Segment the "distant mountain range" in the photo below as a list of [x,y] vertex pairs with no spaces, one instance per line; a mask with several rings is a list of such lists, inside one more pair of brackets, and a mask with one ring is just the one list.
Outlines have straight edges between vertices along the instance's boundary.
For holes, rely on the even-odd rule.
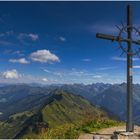
[[[71,92],[76,95],[79,95],[90,101],[93,104],[98,105],[108,110],[117,115],[123,120],[125,120],[126,106],[126,85],[125,83],[119,84],[111,84],[97,83],[95,84],[87,85],[81,84],[61,85],[57,85],[41,86],[37,84],[33,84],[27,85],[28,84],[10,85],[6,85],[0,86],[0,119],[4,119],[7,116],[16,112],[32,108],[33,105],[34,107],[34,100],[43,100],[45,96],[55,89],[61,89],[66,91]],[[134,110],[134,118],[137,123],[140,123],[139,116],[140,93],[140,84],[136,84],[132,87],[134,87],[133,100],[134,100],[133,104]],[[28,102],[30,98],[32,103],[26,107],[25,108],[24,102],[27,106],[26,102]],[[23,105],[17,105],[20,101],[21,99],[26,101],[23,101]]]
[[[82,84],[60,85],[52,85],[44,86],[36,84],[32,84],[6,85],[1,85],[0,88],[0,134],[3,134],[3,136],[8,136],[5,138],[13,138],[26,128],[28,127],[27,122],[31,122],[32,118],[38,121],[40,118],[38,114],[41,114],[41,121],[48,127],[52,127],[57,124],[78,119],[82,119],[82,116],[84,116],[84,111],[88,109],[90,110],[90,113],[95,111],[95,110],[99,112],[100,108],[104,109],[101,111],[118,119],[118,118],[125,121],[126,119],[126,83],[118,84],[113,84],[95,83],[97,84],[86,85]],[[132,86],[134,90],[133,95],[133,99],[134,117],[135,123],[140,124],[140,84],[136,84]],[[10,124],[10,128],[17,126],[14,134],[11,130],[13,130],[8,128]],[[100,107],[96,110],[97,106]],[[9,135],[4,134],[8,133]],[[4,130],[10,131],[8,132]]]
[[[97,105],[120,117],[122,121],[123,120],[126,120],[126,83],[118,84],[111,84],[95,83],[97,84],[85,85],[81,84],[67,85],[63,85],[61,88],[68,91],[72,92],[75,94],[80,95],[86,99],[87,99],[92,103],[95,105]],[[133,101],[134,119],[135,123],[140,124],[140,86],[139,84],[134,84],[133,87]]]

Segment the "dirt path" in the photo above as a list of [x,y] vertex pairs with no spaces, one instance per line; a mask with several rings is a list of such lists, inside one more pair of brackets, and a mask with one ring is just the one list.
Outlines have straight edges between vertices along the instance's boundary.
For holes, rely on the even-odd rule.
[[[90,134],[84,133],[79,136],[79,139],[110,139],[111,135],[112,137],[113,132],[117,131],[115,130],[119,131],[117,130],[121,131],[125,131],[125,126],[117,126],[119,127],[114,127],[102,129],[96,132],[94,132]],[[137,132],[140,132],[140,127],[136,126],[135,125],[135,130],[133,131]]]
[[109,139],[111,135],[112,135],[115,130],[120,130],[125,129],[125,126],[117,126],[119,127],[114,127],[102,129],[96,132],[91,133],[93,134],[84,133],[79,136],[79,139],[93,139],[94,138],[99,139],[99,137],[105,137]]

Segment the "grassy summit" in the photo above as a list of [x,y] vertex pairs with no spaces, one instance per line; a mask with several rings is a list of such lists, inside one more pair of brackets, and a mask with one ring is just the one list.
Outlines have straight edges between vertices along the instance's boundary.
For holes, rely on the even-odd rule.
[[79,96],[74,95],[70,93],[68,93],[64,91],[59,91],[58,89],[55,94],[52,102],[44,107],[41,112],[42,112],[43,120],[43,121],[48,123],[50,128],[67,123],[73,123],[73,122],[81,120],[86,118],[95,117],[95,118],[101,116],[107,116],[107,115],[104,111],[97,107],[92,105],[86,100],[83,98]]

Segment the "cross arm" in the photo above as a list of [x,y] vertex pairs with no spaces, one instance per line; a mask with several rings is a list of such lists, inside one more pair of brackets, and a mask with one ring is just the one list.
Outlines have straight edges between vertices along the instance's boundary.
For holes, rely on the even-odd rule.
[[131,42],[135,44],[140,45],[140,40],[134,41],[136,40],[124,39],[118,36],[109,35],[105,34],[97,33],[96,35],[96,39],[97,38],[105,39],[113,41],[128,42]]
[[102,33],[97,33],[96,36],[98,38],[105,39],[113,41],[116,41],[116,37],[111,35],[101,34]]

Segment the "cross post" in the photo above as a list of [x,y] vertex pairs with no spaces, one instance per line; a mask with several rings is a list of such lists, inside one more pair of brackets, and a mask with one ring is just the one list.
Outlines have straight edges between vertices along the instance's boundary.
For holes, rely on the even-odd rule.
[[132,60],[132,56],[131,54],[132,50],[131,46],[132,42],[131,43],[132,37],[131,33],[132,31],[132,13],[131,8],[128,4],[127,9],[127,26],[131,28],[127,28],[128,35],[128,39],[131,40],[127,42],[128,46],[127,61],[127,118],[126,131],[128,132],[132,132],[134,131],[133,118],[133,106],[132,102],[133,98],[132,93],[133,95],[132,84],[132,79],[133,81],[132,72],[132,65],[133,67]]
[[138,40],[132,40],[132,11],[130,5],[128,5],[127,8],[127,37],[126,39],[119,36],[115,36],[104,34],[97,33],[96,36],[98,38],[110,40],[112,41],[125,42],[127,43],[127,114],[125,115],[127,115],[126,119],[127,117],[126,128],[126,132],[132,132],[134,131],[133,116],[133,112],[132,108],[133,106],[132,102],[133,98],[132,93],[133,93],[132,82],[132,56],[133,58],[132,49],[132,43],[135,44],[140,45],[140,41]]

